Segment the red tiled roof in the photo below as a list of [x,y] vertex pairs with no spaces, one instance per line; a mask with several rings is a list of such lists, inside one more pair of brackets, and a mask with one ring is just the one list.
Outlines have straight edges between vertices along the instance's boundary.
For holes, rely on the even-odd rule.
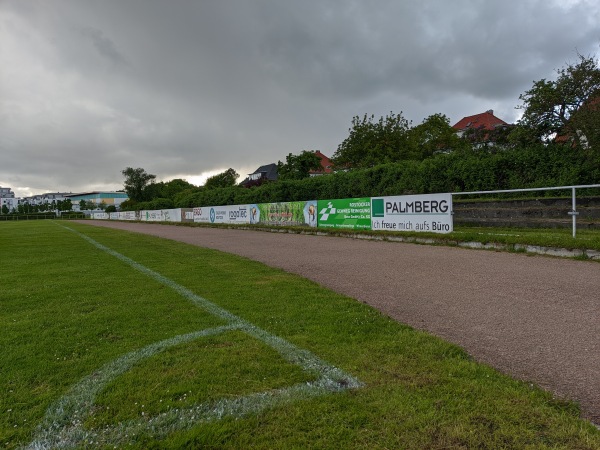
[[453,128],[457,130],[474,129],[494,130],[497,126],[502,125],[508,125],[506,122],[493,115],[493,111],[490,110],[483,113],[465,117],[455,124]]
[[328,157],[323,154],[318,150],[316,150],[315,153],[320,159],[322,169],[320,170],[312,170],[308,173],[313,174],[317,174],[332,173],[333,162]]

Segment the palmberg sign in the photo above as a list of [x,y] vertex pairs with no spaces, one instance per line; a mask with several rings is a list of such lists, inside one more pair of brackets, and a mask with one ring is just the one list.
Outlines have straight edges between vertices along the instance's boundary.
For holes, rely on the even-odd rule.
[[452,198],[451,194],[429,194],[425,195],[417,195],[371,198],[371,225],[373,230],[430,232],[441,233],[448,233],[453,231]]

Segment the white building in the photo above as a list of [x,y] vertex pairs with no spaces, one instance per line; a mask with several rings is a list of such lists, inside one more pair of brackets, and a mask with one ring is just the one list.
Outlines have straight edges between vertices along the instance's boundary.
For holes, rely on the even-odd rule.
[[27,203],[31,205],[37,205],[50,204],[54,201],[55,202],[62,201],[66,200],[66,196],[71,194],[67,193],[62,193],[59,192],[55,193],[48,193],[36,195],[19,199],[19,203],[23,204]]
[[18,201],[15,197],[15,195],[10,188],[0,187],[0,214],[4,206],[8,207],[9,212],[17,209]]

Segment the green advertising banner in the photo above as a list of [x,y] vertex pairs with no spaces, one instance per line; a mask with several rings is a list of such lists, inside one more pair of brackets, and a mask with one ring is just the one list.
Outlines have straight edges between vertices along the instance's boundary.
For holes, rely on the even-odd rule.
[[371,203],[370,198],[353,198],[351,199],[318,200],[317,204],[318,216],[317,226],[323,228],[338,228],[371,230]]
[[257,223],[269,225],[288,226],[310,226],[315,227],[317,223],[316,217],[317,201],[296,201],[294,202],[266,203],[249,205],[250,217],[250,223]]

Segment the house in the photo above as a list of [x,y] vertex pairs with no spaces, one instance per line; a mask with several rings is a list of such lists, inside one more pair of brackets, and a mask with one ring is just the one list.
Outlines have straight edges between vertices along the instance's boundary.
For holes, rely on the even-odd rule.
[[19,204],[23,204],[36,205],[38,206],[43,205],[50,205],[54,202],[55,205],[57,202],[66,200],[68,193],[54,192],[39,194],[19,199]]
[[326,174],[329,174],[333,172],[333,163],[330,158],[323,154],[318,150],[314,151],[315,155],[319,157],[321,165],[321,169],[317,170],[312,170],[308,172],[311,177],[318,176]]
[[12,192],[11,188],[6,188],[0,187],[0,214],[8,210],[9,212],[15,210],[17,207],[18,201],[15,197],[14,191]]
[[598,143],[598,139],[600,135],[599,119],[600,117],[600,96],[596,96],[585,101],[578,110],[574,112],[560,132],[555,135],[554,142],[563,144],[569,143],[573,146],[580,145],[583,149],[587,149]]
[[460,137],[471,132],[484,132],[486,137],[490,132],[510,127],[510,125],[493,114],[493,110],[488,110],[486,112],[462,118],[459,122],[452,126]]
[[261,166],[252,173],[247,175],[249,176],[241,182],[239,186],[247,187],[251,187],[260,185],[268,181],[275,181],[278,179],[277,164],[273,163]]

